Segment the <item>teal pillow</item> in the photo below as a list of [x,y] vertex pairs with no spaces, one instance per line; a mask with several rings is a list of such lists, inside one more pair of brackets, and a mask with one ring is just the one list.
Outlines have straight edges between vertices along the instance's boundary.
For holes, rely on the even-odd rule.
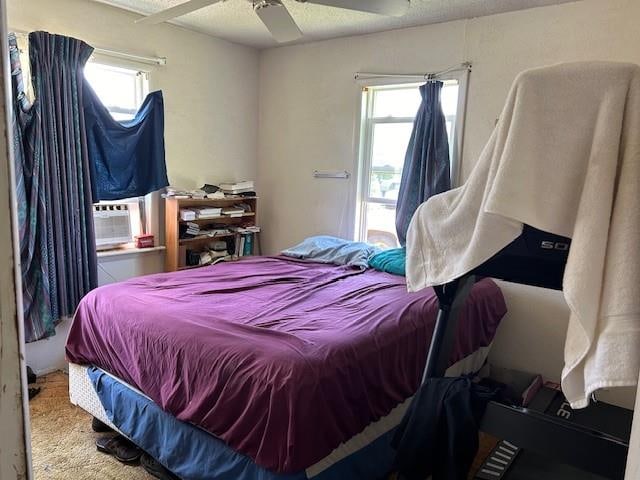
[[406,256],[406,249],[404,246],[403,248],[389,249],[375,255],[369,260],[369,266],[377,270],[401,276],[405,276]]

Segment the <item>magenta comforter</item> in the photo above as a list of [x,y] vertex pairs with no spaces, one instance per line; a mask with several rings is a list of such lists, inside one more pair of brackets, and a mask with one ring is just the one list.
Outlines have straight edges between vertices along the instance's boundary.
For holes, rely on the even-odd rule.
[[[148,276],[98,288],[87,295],[78,307],[65,350],[70,362],[95,365],[135,386],[175,417],[202,427],[267,469],[281,473],[301,471],[318,461],[342,443],[384,415],[415,392],[420,379],[437,309],[437,301],[432,289],[407,294],[404,278],[371,270],[363,271],[278,257],[261,257],[199,269]],[[452,363],[489,344],[507,307],[496,284],[486,279],[475,286],[464,309]]]

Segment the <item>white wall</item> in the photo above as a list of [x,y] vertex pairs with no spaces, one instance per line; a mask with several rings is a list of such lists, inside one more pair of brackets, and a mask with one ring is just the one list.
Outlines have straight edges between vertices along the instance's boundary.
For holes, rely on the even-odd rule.
[[[349,237],[352,233],[356,176],[349,181],[312,179],[313,169],[346,169],[355,173],[359,87],[352,78],[356,71],[401,72],[422,72],[438,70],[464,61],[472,61],[463,162],[463,177],[467,176],[491,132],[514,77],[524,69],[558,62],[594,59],[640,62],[640,3],[636,0],[585,0],[577,2],[461,21],[274,49],[262,52],[260,64],[260,111],[258,185],[262,199],[260,221],[263,226],[263,244],[267,252],[275,252],[313,234],[323,233]],[[550,378],[559,378],[568,312],[560,293],[502,283],[510,311],[498,336],[493,354],[494,362],[543,373]],[[626,405],[632,405],[633,396],[625,392]]]
[[163,67],[154,67],[150,77],[151,90],[162,89],[165,102],[165,138],[169,179],[172,184],[190,188],[200,187],[205,182],[251,178],[255,177],[257,142],[258,75],[258,54],[256,50],[166,24],[154,26],[133,25],[137,15],[118,9],[86,0],[8,0],[8,21],[10,28],[26,31],[41,30],[77,37],[95,47],[124,51],[142,55],[167,57],[169,63]]

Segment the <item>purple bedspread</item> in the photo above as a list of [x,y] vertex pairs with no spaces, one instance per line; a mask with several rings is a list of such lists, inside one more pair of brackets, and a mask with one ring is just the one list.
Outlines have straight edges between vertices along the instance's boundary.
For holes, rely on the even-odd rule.
[[[363,271],[278,257],[259,257],[246,260],[186,271],[141,277],[95,289],[83,299],[75,315],[66,347],[68,361],[80,364],[93,364],[135,386],[176,417],[204,428],[267,469],[280,473],[299,472],[328,455],[337,446],[359,432],[413,394],[419,384],[437,309],[437,300],[432,289],[407,294],[404,278],[371,270]],[[462,315],[452,363],[489,344],[506,309],[501,292],[491,280],[485,280],[475,285]]]

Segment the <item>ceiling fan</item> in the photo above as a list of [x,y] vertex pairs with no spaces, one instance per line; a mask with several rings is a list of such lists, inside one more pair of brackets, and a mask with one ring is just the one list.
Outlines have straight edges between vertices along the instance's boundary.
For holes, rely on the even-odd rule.
[[[303,34],[286,8],[280,0],[249,0],[253,5],[254,10],[276,41],[280,43],[292,41],[301,38]],[[409,8],[410,0],[294,0],[300,3],[309,3],[389,16],[403,16]],[[183,3],[137,20],[136,23],[143,24],[158,24],[226,0],[189,0]]]

